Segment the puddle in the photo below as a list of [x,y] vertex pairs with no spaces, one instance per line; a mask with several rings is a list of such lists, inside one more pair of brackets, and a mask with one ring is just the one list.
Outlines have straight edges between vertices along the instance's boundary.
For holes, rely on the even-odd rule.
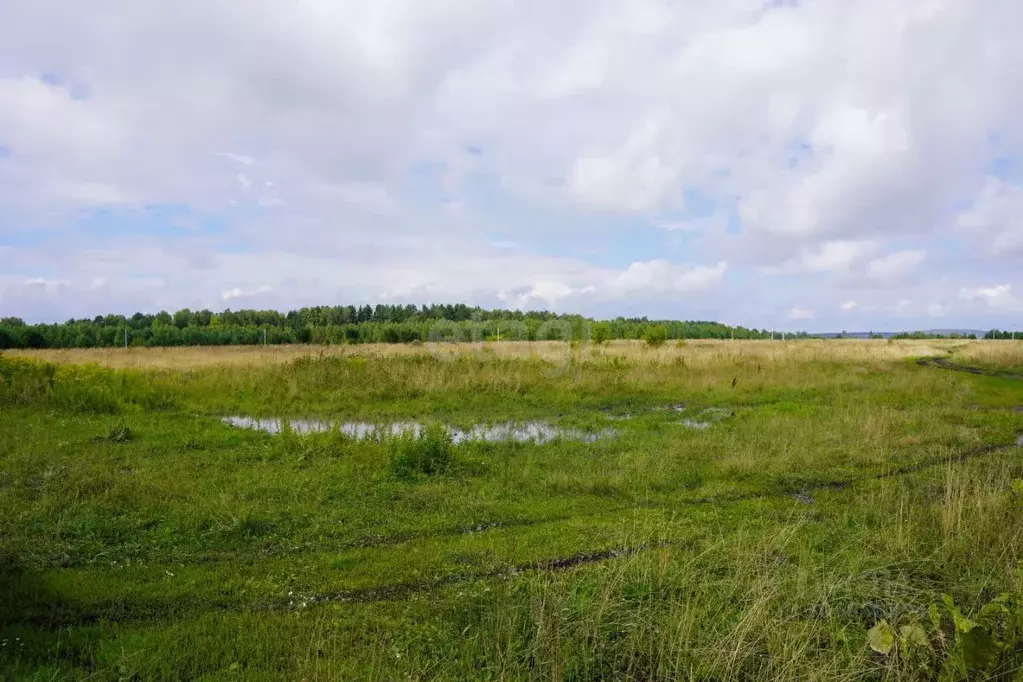
[[[562,428],[538,421],[489,425],[477,425],[468,430],[445,425],[445,427],[455,444],[472,441],[498,442],[502,441],[529,442],[544,444],[559,438],[589,443],[618,435],[612,428],[594,432]],[[290,419],[288,423],[292,431],[298,434],[322,433],[338,431],[356,440],[379,440],[383,438],[404,435],[420,436],[424,426],[417,422],[406,421],[383,424],[364,422],[333,422],[326,420],[304,419]],[[258,430],[273,434],[280,433],[283,420],[271,418],[255,418],[240,416],[222,417],[223,422],[234,427]]]
[[[726,408],[705,408],[700,410],[697,416],[684,418],[679,422],[681,425],[691,429],[704,430],[709,428],[714,424],[732,416],[732,411]],[[674,408],[678,411],[684,411],[684,406],[682,409]]]
[[[680,403],[664,406],[649,408],[649,412],[672,412],[680,414],[690,414],[676,423],[691,429],[702,430],[708,429],[714,424],[734,415],[731,409],[718,407],[698,408],[690,408],[685,404]],[[632,419],[640,415],[633,413],[626,413],[622,414],[604,414],[605,418],[609,421],[624,421]]]
[[520,423],[508,423],[497,425],[478,425],[467,431],[446,426],[455,443],[464,441],[479,440],[492,442],[499,441],[534,442],[541,444],[559,438],[584,442],[591,442],[615,436],[616,432],[612,428],[594,432],[555,427],[543,422],[532,421]]
[[684,404],[680,403],[669,405],[649,408],[650,411],[655,412],[662,412],[666,411],[675,412],[681,413],[686,411],[688,407]]
[[672,404],[674,405],[658,406],[647,408],[640,408],[638,412],[626,412],[616,414],[605,412],[604,417],[610,421],[626,421],[640,416],[646,413],[671,412],[684,413],[688,407],[684,404]]

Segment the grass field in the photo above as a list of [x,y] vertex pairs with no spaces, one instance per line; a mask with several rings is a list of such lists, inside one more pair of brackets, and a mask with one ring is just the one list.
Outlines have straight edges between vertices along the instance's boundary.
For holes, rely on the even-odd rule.
[[[204,348],[12,352],[0,357],[0,675],[5,679],[383,679],[1014,679],[1023,665],[1023,446],[1023,342],[836,341],[668,343],[656,349],[621,341],[603,346],[513,343],[466,345]],[[222,416],[422,425],[422,433],[357,439],[338,430],[302,435],[287,427],[275,434],[229,426]],[[449,431],[513,424],[538,425],[562,436],[540,442],[502,439],[450,442]],[[933,356],[953,364],[920,366],[914,360]]]

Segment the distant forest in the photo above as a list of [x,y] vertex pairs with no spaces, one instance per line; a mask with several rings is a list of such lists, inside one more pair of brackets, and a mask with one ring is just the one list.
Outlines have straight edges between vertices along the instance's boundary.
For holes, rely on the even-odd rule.
[[[185,309],[170,313],[97,316],[91,319],[73,319],[58,324],[27,324],[17,318],[0,318],[0,348],[78,348],[132,346],[239,345],[311,343],[316,344],[409,343],[435,341],[562,340],[590,340],[598,342],[616,339],[644,339],[658,341],[673,339],[772,339],[772,332],[705,321],[649,320],[645,318],[619,318],[608,321],[597,321],[577,315],[535,311],[487,310],[462,304],[434,305],[323,306],[302,308],[284,313],[272,310],[196,311]],[[786,335],[790,338],[807,337],[807,333]]]
[[[284,313],[275,310],[199,311],[184,309],[171,313],[97,316],[91,319],[73,319],[57,324],[27,324],[19,318],[0,318],[0,348],[80,348],[130,346],[180,346],[209,345],[411,343],[433,341],[578,340],[600,342],[617,339],[644,339],[651,343],[687,339],[759,339],[782,338],[782,333],[704,321],[650,320],[645,317],[598,321],[578,315],[535,311],[487,310],[462,304],[430,305],[323,306],[302,308]],[[914,333],[899,334],[892,338],[936,338],[936,334]],[[992,331],[984,338],[1011,338],[1011,332]],[[809,333],[785,334],[785,338],[814,338]]]

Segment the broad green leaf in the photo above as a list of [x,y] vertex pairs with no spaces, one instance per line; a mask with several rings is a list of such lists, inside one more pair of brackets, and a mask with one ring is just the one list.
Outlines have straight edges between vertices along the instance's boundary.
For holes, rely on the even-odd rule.
[[868,643],[871,649],[876,652],[885,655],[889,654],[895,643],[895,634],[893,630],[886,620],[881,620],[867,632]]
[[941,630],[941,616],[940,611],[937,605],[932,603],[928,608],[928,614],[933,630]]
[[930,645],[926,633],[922,627],[916,624],[901,626],[899,633],[900,645],[901,652],[905,657],[914,650],[923,649],[929,649]]
[[963,615],[961,609],[957,606],[949,595],[943,593],[942,598],[945,604],[946,608],[953,620],[956,632],[961,633],[970,632],[977,624]]
[[960,636],[956,646],[961,648],[964,662],[970,671],[981,671],[986,670],[991,662],[993,662],[1000,649],[999,644],[989,632],[980,627],[974,627]]
[[1003,593],[983,607],[977,616],[977,620],[989,629],[996,623],[1000,616],[1008,616],[1010,612],[1005,604],[1008,600],[1008,595]]

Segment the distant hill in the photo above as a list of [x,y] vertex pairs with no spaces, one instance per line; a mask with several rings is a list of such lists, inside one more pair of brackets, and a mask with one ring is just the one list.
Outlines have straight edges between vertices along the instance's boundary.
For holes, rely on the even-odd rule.
[[868,339],[872,334],[886,339],[897,336],[913,335],[917,334],[928,337],[948,337],[952,336],[967,337],[974,335],[979,339],[984,337],[987,332],[983,330],[969,329],[930,329],[926,330],[875,332],[831,332],[811,334],[823,338],[840,338],[838,337],[861,339]]

